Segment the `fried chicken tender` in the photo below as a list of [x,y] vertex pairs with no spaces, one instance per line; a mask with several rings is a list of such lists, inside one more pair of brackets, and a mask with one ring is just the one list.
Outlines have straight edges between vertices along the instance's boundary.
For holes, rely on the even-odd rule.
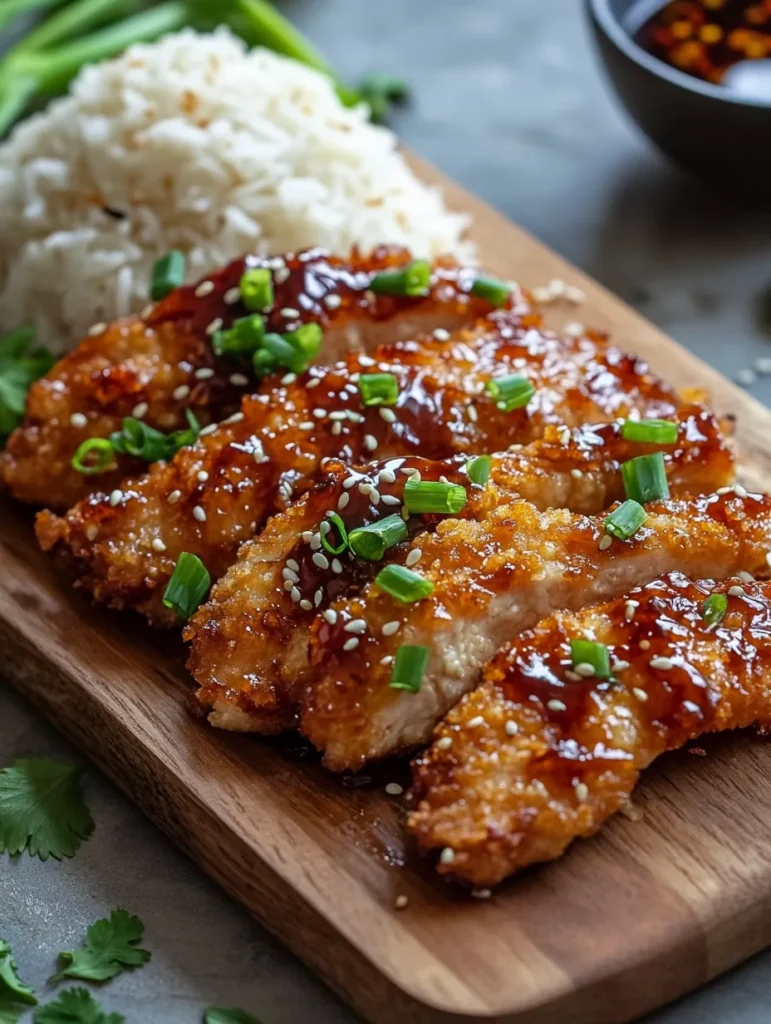
[[[310,321],[320,323],[325,333],[322,360],[332,362],[351,350],[370,351],[386,339],[410,339],[419,331],[451,327],[490,312],[489,303],[470,294],[476,271],[444,258],[434,265],[431,288],[425,297],[376,295],[368,288],[376,272],[401,267],[411,259],[407,250],[383,247],[366,257],[354,251],[348,259],[340,259],[319,248],[283,258],[263,259],[251,256],[236,260],[195,285],[181,287],[140,315],[98,326],[29,390],[25,418],[0,456],[0,481],[14,498],[63,511],[98,487],[109,493],[125,476],[144,471],[147,464],[124,454],[116,457],[113,469],[97,478],[74,470],[71,459],[82,442],[91,437],[104,437],[121,428],[124,417],[132,416],[165,432],[187,427],[186,410],[193,412],[202,425],[222,420],[238,409],[242,395],[259,389],[249,366],[213,354],[211,334],[248,314],[237,287],[245,269],[264,266],[272,270],[275,301],[265,316],[267,331],[284,333]],[[522,294],[514,289],[509,304],[525,315],[530,309]]]
[[[325,756],[325,764],[333,770],[356,769],[368,761],[427,742],[437,721],[478,683],[481,668],[503,643],[549,614],[606,600],[677,568],[694,578],[709,575],[719,579],[741,572],[756,573],[767,567],[766,555],[771,549],[771,498],[740,491],[741,497],[733,491],[694,499],[654,502],[647,505],[648,521],[627,541],[607,538],[604,517],[582,517],[564,510],[541,513],[523,500],[499,507],[479,521],[453,519],[440,523],[434,533],[415,536],[409,548],[422,552],[415,566],[435,587],[430,597],[404,606],[371,583],[356,595],[333,603],[334,623],[316,619],[313,626],[310,659],[319,668],[320,679],[300,694],[301,729]],[[401,644],[425,646],[430,650],[428,664],[418,694],[389,687],[394,659]],[[351,635],[351,623],[356,623],[356,649],[345,646]]]
[[[466,455],[442,463],[414,457],[381,461],[359,472],[332,461],[324,466],[324,479],[301,500],[271,519],[263,533],[242,547],[236,564],[215,587],[210,600],[194,617],[185,635],[193,641],[189,666],[200,686],[198,701],[214,726],[271,733],[293,726],[298,696],[323,669],[309,664],[309,645],[315,618],[335,620],[329,604],[369,584],[383,565],[323,550],[319,529],[330,511],[339,515],[347,531],[401,510],[406,474],[419,472],[422,480],[445,480],[468,487],[468,501],[460,517],[479,520],[518,495],[543,510],[557,506],[588,514],[597,513],[624,496],[619,464],[656,447],[624,440],[619,422],[574,428],[548,426],[543,439],[491,458],[489,483],[485,487],[469,484]],[[733,478],[732,460],[714,415],[696,407],[681,410],[677,442],[665,449],[670,488],[675,495],[693,494],[723,486]],[[407,528],[411,534],[435,530],[442,518],[438,516],[412,517]],[[403,563],[411,548],[406,541],[388,551],[388,560]]]
[[[245,398],[240,412],[191,447],[180,450],[169,463],[156,463],[146,476],[128,480],[113,491],[96,492],[61,518],[42,512],[37,533],[43,549],[57,548],[72,565],[80,585],[114,608],[135,607],[156,624],[175,625],[174,616],[161,604],[165,586],[182,551],[198,555],[216,580],[233,564],[239,545],[312,485],[324,458],[335,457],[351,465],[367,464],[376,452],[380,458],[418,454],[437,460],[457,453],[498,451],[540,436],[550,423],[573,424],[636,413],[645,416],[673,415],[678,401],[672,391],[651,375],[645,363],[622,354],[602,340],[572,339],[530,328],[515,311],[501,311],[453,334],[448,341],[433,339],[379,346],[374,356],[355,354],[332,366],[314,366],[304,375],[268,381],[262,394]],[[502,411],[484,389],[490,377],[507,373],[515,365],[532,379],[538,391],[528,407],[510,412]],[[377,371],[395,375],[400,391],[395,407],[364,406],[359,389],[360,375]]]
[[[526,865],[559,857],[575,838],[590,836],[627,801],[643,770],[659,755],[707,732],[771,724],[771,582],[749,582],[736,577],[717,583],[710,579],[693,582],[676,571],[609,603],[547,618],[502,651],[485,667],[483,684],[461,700],[436,730],[432,747],[414,762],[415,797],[420,802],[409,820],[409,830],[424,850],[443,851],[437,870],[479,886],[493,885]],[[570,642],[587,636],[609,648],[613,678],[606,680],[574,672]],[[725,616],[717,625],[705,613],[705,601],[714,594],[728,601]]]

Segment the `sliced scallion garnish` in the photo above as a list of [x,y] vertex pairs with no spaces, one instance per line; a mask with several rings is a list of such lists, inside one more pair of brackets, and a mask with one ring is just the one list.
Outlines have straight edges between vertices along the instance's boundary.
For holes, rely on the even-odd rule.
[[118,452],[140,458],[148,462],[154,462],[167,457],[169,448],[167,435],[132,417],[126,417],[123,422],[122,430],[111,434],[109,440],[113,448]]
[[400,515],[395,514],[367,526],[357,528],[351,531],[348,536],[350,550],[357,556],[369,561],[376,561],[382,558],[387,550],[407,538],[408,532],[405,522]]
[[676,443],[678,435],[678,423],[670,421],[657,419],[641,420],[630,420],[625,420],[621,431],[622,437],[626,440],[634,442],[669,445]]
[[274,292],[271,271],[267,268],[262,267],[246,269],[240,280],[239,289],[242,300],[247,309],[254,312],[263,312],[269,309],[274,303]]
[[358,386],[364,406],[394,406],[398,400],[399,394],[399,385],[396,376],[390,373],[378,373],[374,374],[360,374]]
[[263,338],[261,347],[254,353],[253,366],[258,376],[262,375],[266,372],[271,372],[279,367],[283,367],[296,374],[302,373],[308,365],[307,360],[301,351],[282,335],[274,333],[269,333]]
[[703,603],[701,609],[702,616],[707,623],[709,627],[716,627],[722,620],[727,612],[728,602],[726,595],[719,593],[714,593],[705,599]]
[[[321,524],[320,531],[321,541],[322,545],[327,552],[334,555],[338,555],[344,552],[348,547],[348,535],[346,527],[341,517],[335,512],[328,512],[327,517]],[[336,531],[338,539],[336,544],[333,541],[333,533]]]
[[397,270],[380,272],[373,277],[370,283],[370,290],[376,294],[417,297],[426,295],[429,289],[431,273],[431,268],[429,262],[422,260],[417,260]]
[[173,249],[154,263],[151,274],[150,296],[153,301],[158,301],[164,298],[171,292],[182,285],[185,279],[186,259],[185,255],[182,251]]
[[430,652],[429,647],[414,645],[402,645],[397,649],[389,686],[394,689],[403,690],[413,693],[419,693],[429,660]]
[[483,276],[479,276],[475,280],[470,290],[472,295],[488,302],[495,307],[502,307],[507,301],[511,292],[510,286],[505,282],[491,277]]
[[486,389],[500,410],[510,412],[527,405],[535,393],[535,386],[526,378],[517,374],[511,374],[489,380],[486,384]]
[[211,585],[210,575],[200,558],[188,552],[181,552],[163,596],[163,604],[177,614],[180,618],[187,619],[198,609],[204,600]]
[[609,652],[607,647],[603,644],[583,639],[575,639],[570,641],[572,665],[574,669],[587,665],[591,667],[596,678],[603,679],[609,679],[611,675]]
[[323,332],[321,326],[315,322],[310,322],[300,326],[295,330],[284,335],[285,339],[291,343],[304,357],[307,364],[319,354],[323,340]]
[[253,313],[248,316],[236,319],[230,329],[216,331],[212,337],[212,347],[218,356],[230,357],[249,356],[253,354],[264,340],[265,334],[265,325],[262,316],[257,313]]
[[643,506],[633,499],[628,499],[614,510],[605,520],[605,532],[619,540],[629,540],[647,519],[647,514]]
[[434,589],[434,584],[421,575],[402,565],[394,564],[389,564],[382,569],[375,578],[374,582],[377,587],[401,602],[407,604],[421,600],[430,595]]
[[411,478],[406,482],[404,490],[404,502],[410,514],[430,514],[428,513],[455,515],[463,509],[467,501],[467,492],[463,486],[454,484],[430,481],[415,481]]
[[481,455],[468,460],[466,467],[467,474],[472,483],[481,486],[485,486],[490,478],[492,460],[489,455]]
[[651,454],[637,457],[622,464],[621,469],[624,486],[627,497],[636,501],[643,505],[649,502],[668,499],[670,495],[667,479],[665,458],[662,452],[657,452]]
[[102,438],[91,438],[86,440],[79,446],[72,459],[72,468],[85,475],[93,475],[105,472],[114,463],[114,448],[109,440]]

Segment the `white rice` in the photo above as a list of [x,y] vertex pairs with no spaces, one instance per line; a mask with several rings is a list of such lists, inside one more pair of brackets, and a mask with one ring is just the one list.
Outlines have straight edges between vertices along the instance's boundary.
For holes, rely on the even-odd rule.
[[449,251],[469,259],[472,248],[462,240],[467,218],[447,211],[439,194],[416,179],[397,150],[393,133],[368,123],[366,108],[344,109],[327,77],[262,48],[252,51],[225,29],[206,35],[183,31],[154,44],[133,46],[120,58],[83,69],[67,96],[21,124],[0,148],[0,329],[34,322],[40,341],[61,351],[80,339],[92,324],[141,309],[146,302],[152,262],[173,247],[188,253],[188,281],[246,251],[279,253],[317,244],[343,254],[356,242],[366,250],[381,242],[404,243],[422,257]]

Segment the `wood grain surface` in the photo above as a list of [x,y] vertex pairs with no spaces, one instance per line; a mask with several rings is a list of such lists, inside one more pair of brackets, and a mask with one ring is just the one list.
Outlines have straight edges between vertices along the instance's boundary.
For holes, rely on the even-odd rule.
[[[348,786],[322,772],[313,758],[282,743],[216,733],[190,715],[181,641],[153,634],[137,619],[92,609],[35,549],[29,511],[2,504],[0,629],[5,675],[120,785],[184,850],[375,1024],[432,1024],[480,1019],[515,1024],[619,1024],[677,997],[771,943],[771,747],[752,735],[723,736],[705,744],[706,758],[682,752],[656,764],[635,799],[638,815],[618,817],[595,839],[577,843],[559,863],[528,871],[484,902],[462,896],[416,859],[403,838],[400,802],[383,794],[383,783],[404,770],[395,764],[370,785]],[[707,387],[718,412],[737,414],[744,480],[762,488],[771,481],[771,413],[506,220],[417,160],[422,176],[445,185],[451,205],[470,210],[483,260],[490,270],[533,287],[558,276],[585,288],[589,301],[580,311],[564,309],[561,316],[610,330],[620,345],[649,359],[655,369],[680,387]],[[397,895],[408,896],[408,908],[394,910]]]

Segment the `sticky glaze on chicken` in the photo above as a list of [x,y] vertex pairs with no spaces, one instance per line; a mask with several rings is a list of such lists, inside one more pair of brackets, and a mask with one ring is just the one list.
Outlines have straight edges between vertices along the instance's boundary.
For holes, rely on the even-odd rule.
[[[541,513],[524,500],[500,507],[480,521],[450,520],[440,523],[435,533],[416,536],[411,546],[422,550],[417,566],[435,588],[430,596],[412,605],[400,605],[372,584],[355,597],[333,603],[335,622],[315,621],[311,644],[311,662],[322,667],[322,680],[301,695],[301,729],[325,755],[325,763],[334,770],[361,767],[365,762],[427,741],[436,722],[478,681],[482,666],[502,644],[550,613],[608,599],[676,568],[694,577],[711,575],[720,579],[744,570],[753,574],[766,567],[766,556],[771,548],[771,498],[732,492],[702,498],[649,503],[647,522],[627,541],[609,540],[604,528],[605,517],[580,517],[563,510]],[[419,693],[389,688],[393,661],[400,644],[427,646],[431,654]],[[350,622],[363,623],[355,650],[346,649]]]
[[[267,266],[272,270],[275,302],[266,316],[266,330],[285,333],[308,321],[320,322],[326,335],[320,359],[330,363],[351,350],[371,350],[384,340],[413,338],[418,331],[452,327],[489,312],[490,304],[469,294],[476,273],[447,259],[435,263],[430,291],[426,297],[375,295],[368,287],[375,273],[407,263],[411,258],[407,250],[382,247],[366,258],[355,252],[345,261],[317,248],[294,256],[264,260],[250,256],[233,262],[195,285],[180,288],[139,316],[100,326],[30,389],[24,422],[12,435],[0,459],[0,479],[15,498],[63,511],[98,487],[112,489],[128,474],[144,471],[146,464],[126,456],[118,457],[114,471],[101,477],[85,476],[72,467],[71,460],[82,441],[120,431],[124,417],[133,416],[166,433],[187,426],[185,411],[190,409],[203,425],[220,421],[238,409],[242,395],[258,389],[253,376],[231,360],[214,356],[210,335],[248,313],[237,288],[245,268]],[[510,303],[524,315],[530,309],[520,293],[514,289]]]
[[[316,366],[294,381],[267,380],[263,394],[244,399],[242,411],[191,448],[182,449],[169,464],[157,463],[145,477],[130,480],[118,489],[92,495],[61,519],[42,513],[37,534],[45,550],[58,546],[72,563],[81,585],[114,607],[136,607],[155,622],[173,625],[175,620],[161,602],[165,585],[182,550],[198,555],[216,580],[233,563],[239,544],[260,529],[268,516],[282,509],[311,485],[324,457],[337,457],[351,466],[386,457],[419,454],[433,459],[450,457],[457,452],[490,452],[540,436],[549,423],[573,424],[629,415],[670,416],[675,412],[677,396],[650,373],[645,363],[625,355],[601,340],[563,338],[527,327],[517,312],[505,310],[442,339],[379,346],[375,359],[361,353],[331,367]],[[510,372],[512,366],[531,377],[537,392],[528,407],[505,413],[487,393],[484,385],[493,376]],[[400,387],[394,408],[365,407],[358,387],[359,375],[375,370],[394,374]]]
[[[444,463],[412,457],[382,461],[360,472],[332,462],[325,466],[324,479],[301,500],[271,519],[263,533],[242,547],[237,562],[214,589],[210,602],[195,615],[186,636],[194,639],[189,666],[200,685],[199,702],[215,726],[274,733],[294,725],[298,694],[318,676],[320,668],[309,664],[309,641],[316,617],[334,618],[329,605],[369,584],[382,565],[354,558],[347,551],[335,557],[322,549],[319,528],[329,510],[337,511],[348,531],[401,509],[406,475],[419,471],[422,480],[445,479],[468,487],[469,499],[461,517],[479,519],[518,495],[542,509],[557,506],[588,514],[597,513],[624,496],[619,463],[653,450],[655,446],[625,441],[618,422],[575,428],[549,426],[543,439],[491,459],[490,482],[484,487],[470,485],[466,455]],[[666,456],[669,484],[673,495],[696,494],[723,486],[732,480],[732,461],[715,417],[698,407],[682,410],[677,443],[669,446]],[[441,520],[439,516],[414,516],[407,523],[411,535],[434,530]],[[389,551],[389,561],[403,562],[412,548],[406,541]]]
[[[408,825],[423,850],[444,851],[437,866],[442,873],[482,886],[494,884],[530,863],[557,858],[575,838],[590,836],[627,801],[643,769],[664,751],[675,749],[707,732],[771,723],[771,583],[733,578],[718,584],[708,579],[694,583],[676,571],[607,604],[550,617],[502,651],[484,669],[484,683],[461,700],[436,730],[432,747],[414,763],[416,809]],[[588,636],[609,648],[613,679],[585,678],[573,671],[570,641]],[[723,595],[728,606],[719,623],[706,613],[705,602],[711,594]]]

